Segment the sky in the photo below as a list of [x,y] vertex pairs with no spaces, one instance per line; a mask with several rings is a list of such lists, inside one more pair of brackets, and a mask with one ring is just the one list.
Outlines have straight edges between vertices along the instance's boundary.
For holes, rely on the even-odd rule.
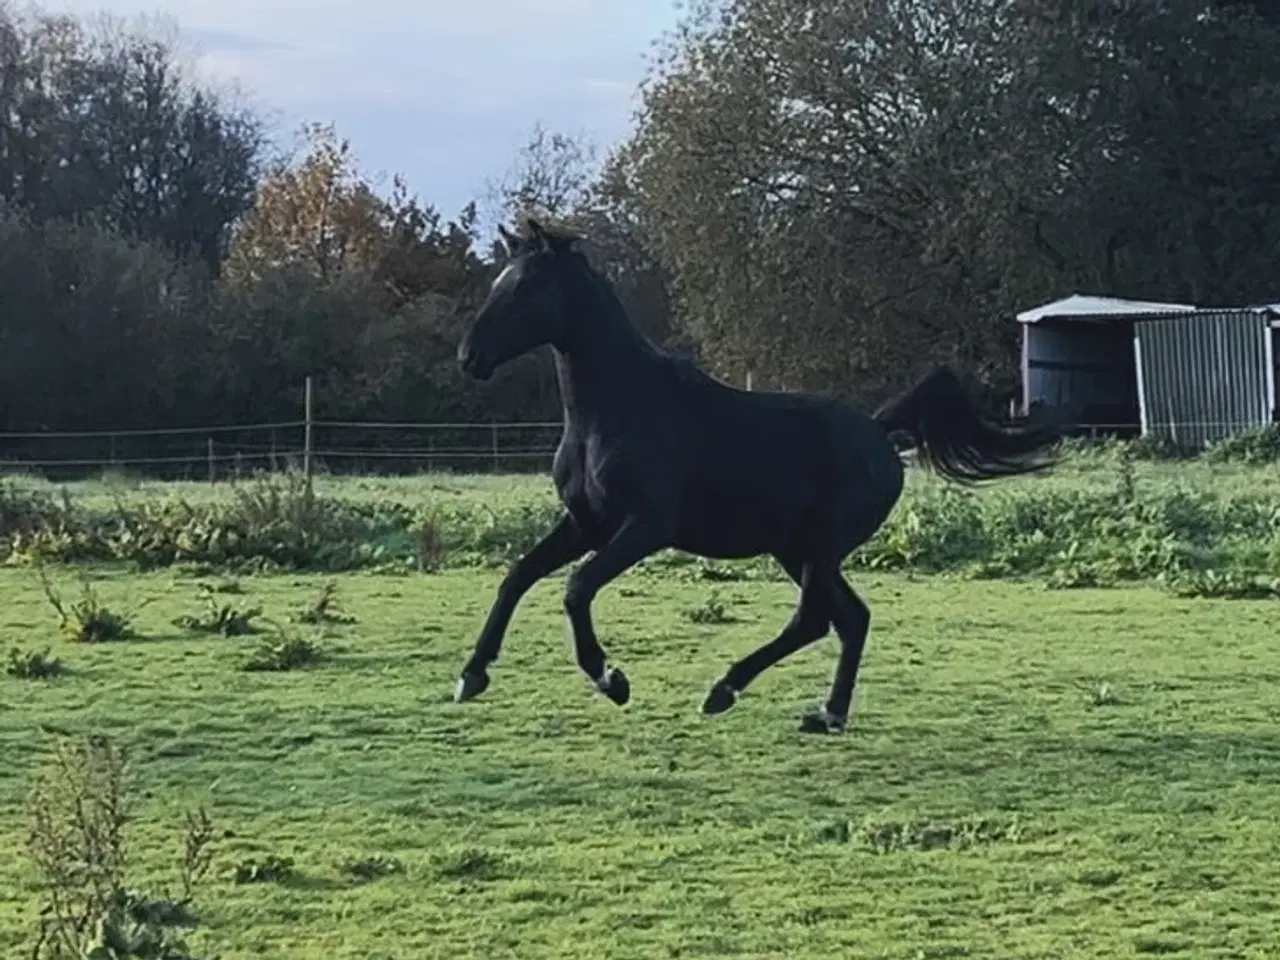
[[559,133],[584,133],[605,149],[626,136],[651,42],[677,21],[673,0],[163,0],[44,0],[40,9],[89,16],[102,11],[127,19],[160,16],[178,28],[203,77],[237,84],[271,123],[280,143],[289,144],[302,121],[330,122],[350,141],[360,167],[369,173],[402,174],[418,197],[451,218],[471,199],[481,199],[487,180],[501,175],[536,122]]

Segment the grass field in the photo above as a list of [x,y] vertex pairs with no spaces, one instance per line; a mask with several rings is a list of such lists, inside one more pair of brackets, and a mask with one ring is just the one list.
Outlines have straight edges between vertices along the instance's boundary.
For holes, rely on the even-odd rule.
[[[434,574],[250,575],[218,599],[284,622],[332,580],[350,624],[288,626],[327,653],[319,664],[290,672],[245,672],[240,665],[262,638],[193,637],[171,621],[202,610],[198,578],[178,568],[144,573],[100,565],[89,569],[106,604],[136,611],[138,638],[100,645],[68,642],[31,568],[0,568],[0,633],[9,645],[62,657],[70,672],[53,680],[0,679],[0,956],[26,955],[42,894],[26,856],[23,799],[31,776],[56,735],[103,731],[129,747],[136,817],[130,836],[130,882],[155,892],[173,883],[185,809],[204,804],[219,831],[211,873],[195,897],[200,923],[188,941],[201,958],[609,957],[1108,958],[1129,956],[1272,957],[1280,946],[1280,659],[1275,601],[1180,599],[1146,584],[1102,590],[1045,590],[1042,584],[858,571],[853,580],[874,611],[856,720],[844,738],[812,739],[795,732],[799,714],[821,700],[835,662],[833,637],[766,673],[730,714],[708,721],[697,714],[702,698],[730,661],[772,637],[793,606],[795,589],[781,581],[708,582],[660,568],[630,574],[599,598],[596,619],[609,652],[633,679],[634,701],[623,711],[591,692],[574,668],[559,609],[562,580],[539,585],[518,612],[488,694],[467,706],[450,702],[451,686],[496,588],[499,570],[481,567]],[[345,495],[546,498],[545,480],[349,481]],[[1141,485],[1193,484],[1243,496],[1280,495],[1276,472],[1142,467]],[[271,855],[293,860],[293,872],[273,882],[236,883],[236,868]],[[1112,475],[1081,470],[1042,482],[1047,488],[1110,490]],[[364,883],[351,876],[360,861],[394,868]],[[718,596],[729,622],[696,622]],[[72,570],[52,569],[62,593],[77,596]],[[109,495],[97,484],[76,491],[80,498]]]

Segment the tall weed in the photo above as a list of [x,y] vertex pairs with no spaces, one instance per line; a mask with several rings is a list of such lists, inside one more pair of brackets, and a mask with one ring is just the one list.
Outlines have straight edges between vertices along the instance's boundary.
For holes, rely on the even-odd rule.
[[[1218,488],[1220,474],[1203,466],[1145,462],[1155,454],[1139,443],[1114,441],[1073,441],[1055,480],[1013,482],[971,492],[915,473],[900,503],[877,534],[849,559],[851,568],[963,574],[986,577],[1037,577],[1062,586],[1180,577],[1198,570],[1228,570],[1262,578],[1280,577],[1280,484],[1264,478],[1271,468],[1232,468],[1258,471],[1259,484]],[[14,562],[117,560],[145,567],[179,565],[209,572],[281,568],[334,572],[361,568],[427,572],[460,567],[504,567],[524,553],[552,527],[561,509],[550,492],[536,500],[493,500],[432,487],[418,501],[402,495],[378,500],[314,493],[301,476],[288,474],[231,485],[229,497],[198,503],[173,500],[118,499],[105,509],[31,492],[19,485],[0,488],[1,555]],[[669,550],[647,560],[640,570],[698,579],[784,579],[785,573],[769,558],[711,565]],[[1229,451],[1221,446],[1200,459],[1225,458]],[[1193,469],[1200,481],[1195,487],[1181,477]]]

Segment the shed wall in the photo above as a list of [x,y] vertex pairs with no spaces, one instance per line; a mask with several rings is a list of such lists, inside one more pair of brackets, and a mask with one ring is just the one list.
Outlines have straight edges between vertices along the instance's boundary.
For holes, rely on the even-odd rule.
[[1023,405],[1025,413],[1038,404],[1051,408],[1071,422],[1114,425],[1136,424],[1137,398],[1132,346],[1133,326],[1131,321],[1111,319],[1104,322],[1074,320],[1061,321],[1046,320],[1023,326],[1024,378]]
[[1194,448],[1270,422],[1275,399],[1271,395],[1270,318],[1261,312],[1203,312],[1185,316],[1139,322],[1134,326],[1146,432],[1184,447]]

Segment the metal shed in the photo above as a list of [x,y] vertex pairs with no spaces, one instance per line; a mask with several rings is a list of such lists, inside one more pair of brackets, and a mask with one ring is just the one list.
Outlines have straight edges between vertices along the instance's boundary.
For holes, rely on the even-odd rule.
[[1277,418],[1276,386],[1280,353],[1280,304],[1232,308],[1199,308],[1191,305],[1123,300],[1103,297],[1074,296],[1018,314],[1022,330],[1023,413],[1044,408],[1082,430],[1159,436],[1179,446],[1193,447],[1274,422]]

